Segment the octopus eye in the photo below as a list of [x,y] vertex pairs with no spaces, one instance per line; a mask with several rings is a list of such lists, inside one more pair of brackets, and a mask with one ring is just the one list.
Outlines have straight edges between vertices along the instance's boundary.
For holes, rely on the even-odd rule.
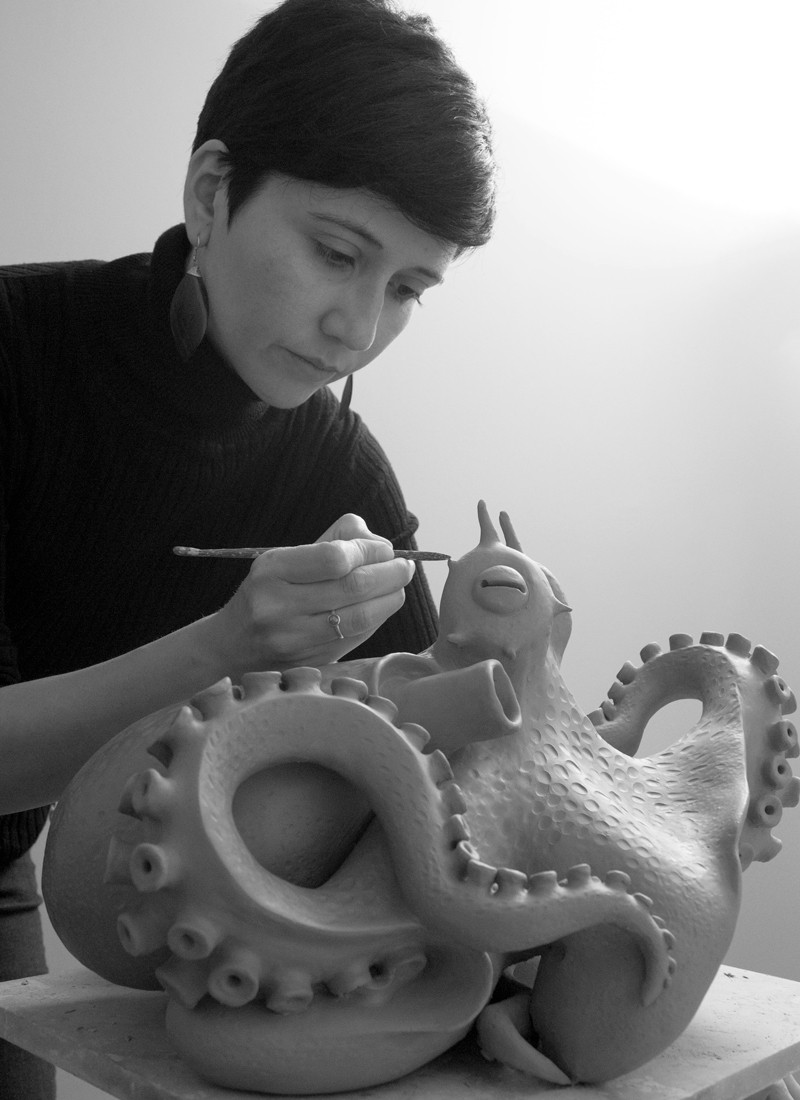
[[479,606],[497,613],[510,613],[521,609],[528,602],[529,592],[528,586],[523,576],[515,569],[505,566],[492,566],[481,573],[476,580],[474,593],[474,597]]

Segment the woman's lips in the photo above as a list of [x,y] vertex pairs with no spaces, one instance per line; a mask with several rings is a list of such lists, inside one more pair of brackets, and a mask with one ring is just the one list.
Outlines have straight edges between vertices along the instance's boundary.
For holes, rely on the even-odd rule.
[[339,373],[337,369],[318,358],[312,357],[307,357],[290,349],[286,349],[293,358],[308,365],[318,372],[332,376]]

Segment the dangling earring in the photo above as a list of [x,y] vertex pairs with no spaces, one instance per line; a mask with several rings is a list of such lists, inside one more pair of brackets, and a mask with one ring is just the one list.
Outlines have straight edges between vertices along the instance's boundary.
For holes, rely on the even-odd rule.
[[352,397],[353,389],[353,374],[347,376],[340,401],[339,417],[344,417],[349,409]]
[[208,321],[208,300],[202,277],[198,267],[197,259],[200,240],[198,236],[189,267],[178,285],[172,300],[170,310],[170,323],[172,333],[180,359],[186,364],[204,338]]

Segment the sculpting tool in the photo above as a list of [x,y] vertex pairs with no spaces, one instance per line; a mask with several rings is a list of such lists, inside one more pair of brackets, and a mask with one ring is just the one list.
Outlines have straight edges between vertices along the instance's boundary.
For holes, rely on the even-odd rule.
[[[276,549],[280,547],[245,547],[223,548],[199,548],[187,546],[173,546],[173,553],[179,556],[201,558],[229,558],[252,559],[271,549]],[[393,552],[394,558],[401,558],[414,561],[443,561],[450,560],[451,555],[435,552],[395,549]]]

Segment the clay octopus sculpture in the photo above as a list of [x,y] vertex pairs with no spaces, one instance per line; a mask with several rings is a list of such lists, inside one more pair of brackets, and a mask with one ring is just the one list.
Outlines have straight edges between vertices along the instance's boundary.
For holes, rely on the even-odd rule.
[[[571,629],[570,611],[555,577],[524,554],[507,516],[501,514],[501,539],[481,502],[479,546],[449,565],[437,641],[427,652],[244,676],[239,686],[222,680],[181,708],[160,712],[124,731],[87,763],[56,808],[46,853],[42,886],[54,926],[73,955],[113,982],[168,992],[166,1025],[178,1053],[203,1076],[226,1087],[299,1094],[355,1089],[398,1078],[458,1043],[476,1021],[484,1055],[553,1082],[602,1082],[634,1069],[658,1054],[687,1027],[723,960],[737,922],[743,869],[780,851],[771,830],[800,794],[786,759],[798,755],[797,730],[784,716],[796,706],[772,653],[736,634],[674,635],[668,652],[647,645],[639,667],[626,662],[600,711],[586,717],[564,683],[559,666]],[[644,729],[655,711],[678,698],[700,699],[703,713],[694,728],[661,753],[635,758]],[[490,1004],[500,978],[512,964],[538,958],[533,984]]]

